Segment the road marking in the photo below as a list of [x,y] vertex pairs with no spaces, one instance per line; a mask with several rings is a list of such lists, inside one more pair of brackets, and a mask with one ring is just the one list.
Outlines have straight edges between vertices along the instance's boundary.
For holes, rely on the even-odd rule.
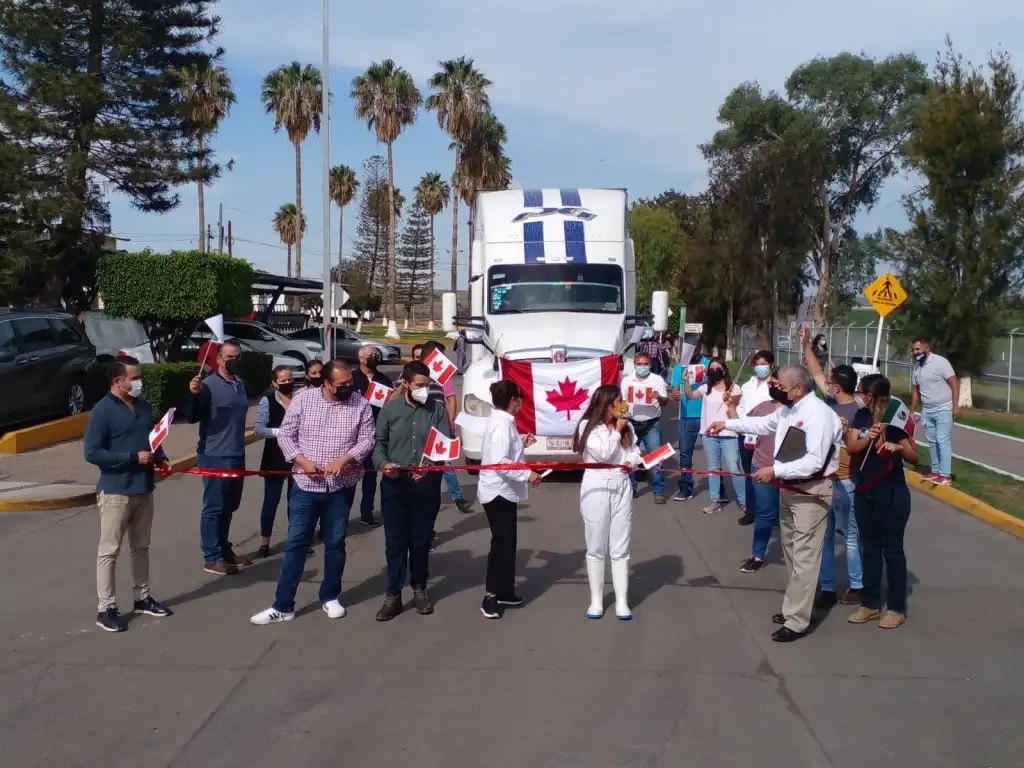
[[[950,453],[951,457],[977,466],[992,472],[1009,477],[1019,482],[1024,483],[1024,477],[964,456],[954,453]],[[916,440],[917,444],[925,447],[929,447],[927,442],[920,440]]]
[[955,423],[955,426],[961,428],[977,432],[989,436],[996,437],[1021,443],[1024,443],[1024,438],[1021,438],[1000,433],[961,423]]

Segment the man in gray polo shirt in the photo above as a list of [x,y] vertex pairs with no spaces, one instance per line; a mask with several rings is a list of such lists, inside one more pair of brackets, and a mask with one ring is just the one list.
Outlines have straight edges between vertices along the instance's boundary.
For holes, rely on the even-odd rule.
[[929,340],[924,337],[916,337],[912,343],[912,376],[911,413],[915,413],[918,404],[922,405],[922,420],[928,445],[932,472],[924,477],[937,485],[951,485],[951,436],[954,419],[959,418],[959,381],[950,363],[946,358],[932,353]]

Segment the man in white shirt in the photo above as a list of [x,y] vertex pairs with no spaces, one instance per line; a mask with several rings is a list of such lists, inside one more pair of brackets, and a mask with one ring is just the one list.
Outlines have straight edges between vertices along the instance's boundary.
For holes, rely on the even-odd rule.
[[[770,400],[768,380],[775,362],[774,354],[769,350],[761,350],[754,353],[752,361],[754,376],[741,386],[740,400],[737,404],[737,418],[744,418],[757,406]],[[749,475],[757,436],[739,434],[738,438],[741,463],[744,472]],[[753,502],[755,492],[752,478],[748,477],[746,481],[746,498],[749,504],[737,522],[742,526],[752,525],[754,521]]]
[[922,418],[926,440],[928,445],[932,471],[924,478],[938,485],[951,485],[951,437],[954,420],[959,417],[959,381],[951,364],[947,359],[932,352],[928,338],[918,337],[912,341],[913,364],[911,371],[912,378],[911,413],[915,412],[918,404],[922,405]]
[[[621,385],[622,398],[629,406],[629,417],[639,442],[647,453],[661,446],[660,422],[662,409],[668,398],[668,391],[666,383],[660,375],[651,372],[652,358],[647,352],[638,352],[634,358],[634,374],[624,376]],[[665,475],[659,464],[648,471],[655,504],[665,504]],[[634,497],[638,491],[636,471],[630,474]]]
[[[810,627],[827,523],[833,477],[838,470],[840,449],[843,442],[843,429],[840,419],[831,408],[813,394],[812,378],[804,366],[789,365],[778,373],[779,389],[787,396],[787,404],[768,416],[731,419],[711,425],[709,432],[714,435],[725,429],[756,435],[776,434],[774,466],[759,469],[754,478],[763,483],[781,481],[788,487],[781,489],[780,528],[788,575],[788,582],[781,613],[773,616],[773,622],[783,625],[771,636],[776,642],[791,642],[806,635]],[[800,447],[801,431],[805,448],[802,454],[790,459],[787,454],[794,442]]]

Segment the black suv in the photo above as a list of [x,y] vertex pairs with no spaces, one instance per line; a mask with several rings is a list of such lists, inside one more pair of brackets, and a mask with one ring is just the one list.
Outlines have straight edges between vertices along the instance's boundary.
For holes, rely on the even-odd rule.
[[97,372],[95,368],[96,350],[72,315],[62,311],[0,308],[0,392],[0,427],[47,417],[75,415],[87,409],[96,390]]

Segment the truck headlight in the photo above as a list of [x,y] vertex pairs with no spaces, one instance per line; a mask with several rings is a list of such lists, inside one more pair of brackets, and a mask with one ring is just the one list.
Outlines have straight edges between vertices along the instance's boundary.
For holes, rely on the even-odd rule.
[[478,417],[485,417],[489,416],[492,410],[492,405],[472,394],[466,394],[463,400],[463,409],[467,414]]

